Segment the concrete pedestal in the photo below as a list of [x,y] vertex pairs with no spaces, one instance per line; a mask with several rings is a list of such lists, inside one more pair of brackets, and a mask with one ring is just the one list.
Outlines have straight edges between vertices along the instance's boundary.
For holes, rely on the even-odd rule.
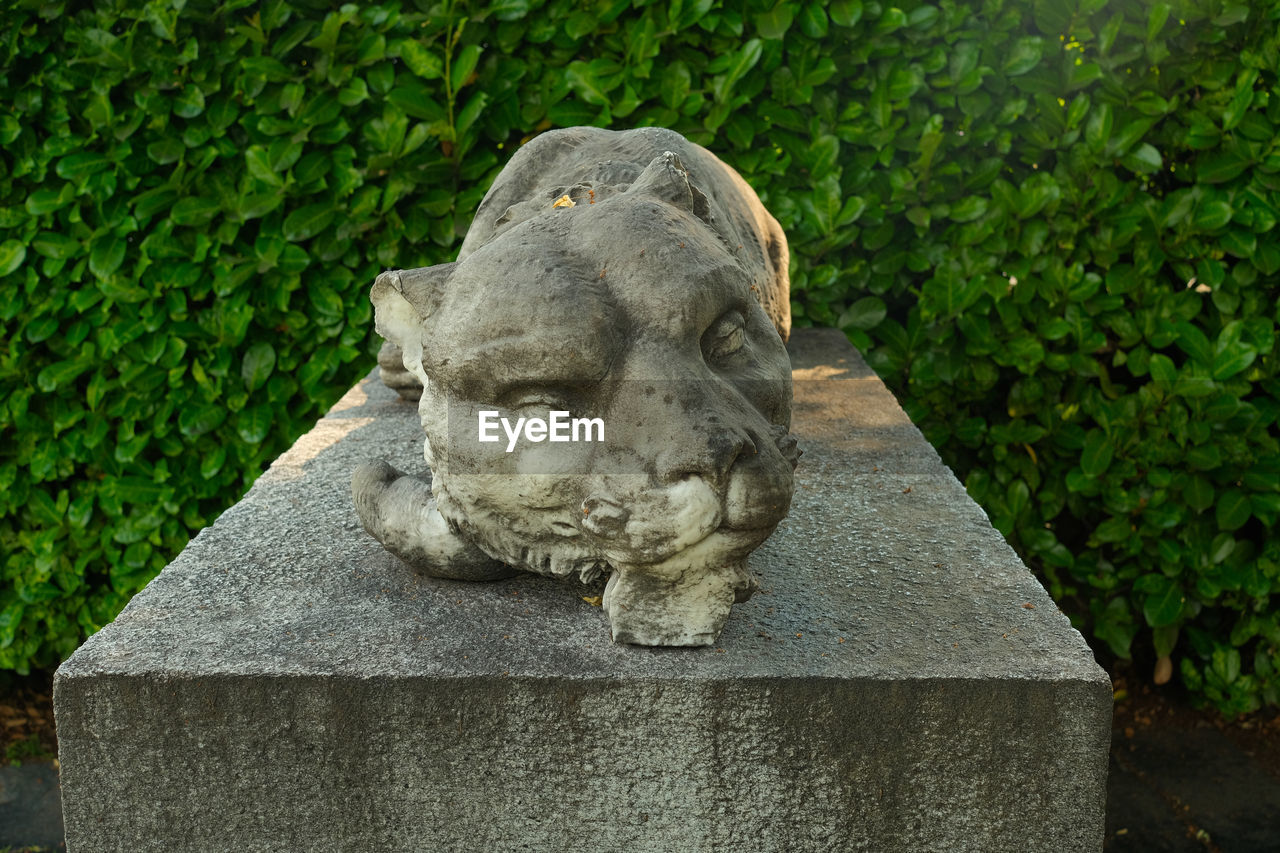
[[796,384],[795,429],[804,450],[791,515],[751,560],[763,590],[733,611],[717,648],[655,649],[613,645],[592,589],[530,576],[485,585],[418,578],[359,528],[348,492],[349,474],[361,459],[383,457],[401,469],[420,470],[422,440],[414,409],[373,378],[363,381],[107,626],[64,663],[54,685],[68,850],[387,851],[1096,851],[1101,849],[1111,706],[1110,684],[1079,636],[840,333],[797,330],[792,347]]

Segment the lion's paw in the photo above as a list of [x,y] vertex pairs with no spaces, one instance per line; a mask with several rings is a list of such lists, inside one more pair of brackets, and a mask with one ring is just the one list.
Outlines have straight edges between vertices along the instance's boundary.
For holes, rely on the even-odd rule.
[[602,603],[610,622],[613,641],[620,643],[655,646],[707,646],[715,643],[734,603],[745,601],[755,589],[755,583],[740,563],[714,569],[688,572],[674,579],[659,578],[642,568],[633,569],[626,567],[615,570],[607,584]]
[[367,532],[418,572],[435,577],[472,581],[502,579],[516,575],[516,570],[492,558],[461,536],[450,530],[437,508],[428,483],[416,477],[404,474],[386,462],[380,460],[363,464],[355,471],[352,480],[352,491],[357,514]]

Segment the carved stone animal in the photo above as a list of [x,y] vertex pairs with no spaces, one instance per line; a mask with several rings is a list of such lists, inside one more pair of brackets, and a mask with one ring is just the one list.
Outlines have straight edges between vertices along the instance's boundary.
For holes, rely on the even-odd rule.
[[[382,273],[371,288],[378,331],[401,349],[404,368],[425,387],[419,404],[431,484],[379,462],[362,466],[353,476],[353,495],[362,523],[386,548],[429,576],[482,580],[506,577],[515,569],[588,580],[609,572],[604,601],[615,641],[657,645],[713,644],[735,600],[745,600],[755,588],[745,560],[772,532],[789,510],[798,451],[789,433],[791,390],[789,361],[783,345],[790,324],[786,242],[779,226],[741,177],[706,150],[667,130],[649,128],[619,132],[575,127],[540,135],[517,152],[481,203],[456,263]],[[599,422],[602,441],[555,441],[533,429],[510,434],[510,424],[556,421],[557,416]],[[482,441],[483,425],[506,419],[497,441]]]

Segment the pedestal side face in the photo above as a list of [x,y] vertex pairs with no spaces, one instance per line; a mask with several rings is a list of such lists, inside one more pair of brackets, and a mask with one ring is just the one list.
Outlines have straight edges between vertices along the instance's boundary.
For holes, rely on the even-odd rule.
[[1019,682],[768,679],[715,680],[418,679],[223,676],[196,680],[113,676],[64,680],[59,690],[64,716],[63,774],[69,849],[194,850],[555,850],[710,851],[773,850],[1097,850],[1109,715],[1092,684]]
[[421,470],[421,432],[414,409],[372,378],[362,382],[124,610],[59,669],[56,694],[69,848],[198,849],[215,837],[236,841],[209,849],[516,849],[551,850],[1100,849],[1111,704],[1110,685],[1081,639],[840,333],[797,330],[791,345],[796,393],[793,426],[803,449],[791,515],[750,561],[763,589],[746,604],[736,605],[716,648],[656,649],[613,645],[591,588],[530,576],[480,585],[417,577],[361,530],[349,501],[348,478],[360,460],[382,457],[403,470]]

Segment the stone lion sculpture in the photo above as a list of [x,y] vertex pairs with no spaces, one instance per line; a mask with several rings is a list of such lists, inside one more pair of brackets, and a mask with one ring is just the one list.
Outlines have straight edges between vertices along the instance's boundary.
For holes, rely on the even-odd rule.
[[588,581],[609,574],[602,602],[616,642],[656,645],[708,645],[715,641],[735,601],[745,601],[756,588],[745,561],[788,513],[799,451],[789,432],[792,376],[784,344],[790,323],[787,245],[781,229],[740,176],[709,152],[671,131],[649,128],[620,132],[577,127],[543,134],[519,149],[482,201],[455,263],[381,273],[371,289],[378,332],[399,348],[405,370],[423,389],[419,403],[430,480],[404,474],[384,462],[365,463],[353,475],[354,504],[367,531],[416,570],[435,577],[475,580],[504,578],[519,570]]

